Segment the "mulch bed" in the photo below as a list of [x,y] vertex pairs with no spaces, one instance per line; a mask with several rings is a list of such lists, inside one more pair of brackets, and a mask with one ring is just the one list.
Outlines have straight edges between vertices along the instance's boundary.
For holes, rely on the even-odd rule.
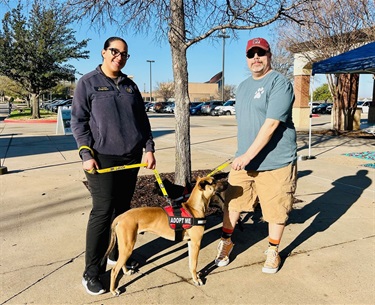
[[[348,131],[339,131],[331,129],[326,129],[328,130],[313,130],[312,133],[314,135],[335,136],[345,137],[358,138],[362,138],[375,139],[375,137],[373,134],[366,132],[362,130]],[[297,131],[297,135],[304,135],[309,133],[306,131]]]

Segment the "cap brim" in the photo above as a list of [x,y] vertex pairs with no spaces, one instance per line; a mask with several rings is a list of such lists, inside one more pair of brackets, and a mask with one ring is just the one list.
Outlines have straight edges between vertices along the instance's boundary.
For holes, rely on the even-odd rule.
[[257,47],[262,49],[266,51],[269,51],[269,48],[259,45],[254,45],[252,46],[245,51],[247,52],[253,48],[256,48]]

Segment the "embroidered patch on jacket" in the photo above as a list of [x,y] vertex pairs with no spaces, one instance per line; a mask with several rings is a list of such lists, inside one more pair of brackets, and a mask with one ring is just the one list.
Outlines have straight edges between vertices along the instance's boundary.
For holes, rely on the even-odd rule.
[[94,90],[97,91],[112,91],[114,90],[113,87],[104,86],[100,86],[98,87],[94,87]]
[[125,89],[127,93],[132,94],[134,93],[134,90],[130,87],[126,86]]

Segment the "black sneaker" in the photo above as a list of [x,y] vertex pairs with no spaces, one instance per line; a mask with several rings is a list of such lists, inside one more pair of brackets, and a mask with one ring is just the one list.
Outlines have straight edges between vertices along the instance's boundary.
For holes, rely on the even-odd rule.
[[85,287],[88,294],[93,295],[99,295],[104,293],[105,291],[105,290],[101,282],[97,276],[89,278],[87,275],[84,275],[82,282],[83,286]]

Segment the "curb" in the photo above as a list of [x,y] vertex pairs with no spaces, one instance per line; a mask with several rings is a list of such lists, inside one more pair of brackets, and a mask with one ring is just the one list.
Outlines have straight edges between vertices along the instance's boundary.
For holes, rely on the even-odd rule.
[[57,123],[57,119],[49,119],[51,120],[45,119],[46,120],[40,119],[36,119],[22,120],[8,119],[4,119],[4,121],[2,122],[9,123]]

